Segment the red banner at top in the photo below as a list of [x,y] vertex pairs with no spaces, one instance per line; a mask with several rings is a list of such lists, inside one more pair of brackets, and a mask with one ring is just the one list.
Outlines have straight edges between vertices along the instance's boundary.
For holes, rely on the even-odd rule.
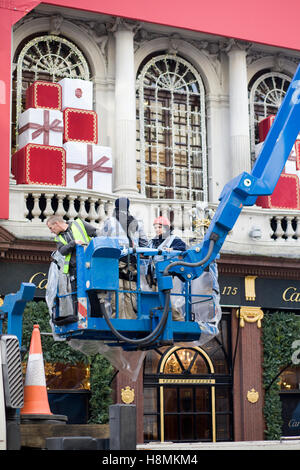
[[[239,0],[216,0],[212,2],[207,1],[191,0],[185,3],[180,0],[153,0],[149,2],[145,0],[91,0],[85,4],[80,0],[46,0],[48,4],[81,10],[86,10],[99,13],[181,28],[217,35],[293,49],[300,50],[299,27],[300,0],[287,0],[283,3],[279,0],[252,0],[248,2]],[[6,4],[17,14],[25,14],[41,2],[33,0],[0,0],[0,7],[4,8]]]

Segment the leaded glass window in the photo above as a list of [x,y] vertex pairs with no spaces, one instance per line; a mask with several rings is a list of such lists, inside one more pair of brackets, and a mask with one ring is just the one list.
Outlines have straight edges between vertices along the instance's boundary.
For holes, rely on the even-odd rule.
[[205,93],[202,79],[194,67],[184,59],[174,55],[160,55],[153,58],[145,64],[138,74],[137,89],[137,155],[138,185],[141,193],[150,198],[207,201],[207,157],[205,107]]
[[12,147],[14,148],[16,144],[16,140],[19,115],[24,109],[26,89],[32,83],[37,80],[56,82],[64,78],[78,78],[86,80],[90,80],[89,66],[83,54],[77,47],[77,46],[65,38],[54,35],[42,35],[24,42],[17,52],[15,60],[17,66],[13,78],[13,104],[12,108],[13,112],[12,119]]

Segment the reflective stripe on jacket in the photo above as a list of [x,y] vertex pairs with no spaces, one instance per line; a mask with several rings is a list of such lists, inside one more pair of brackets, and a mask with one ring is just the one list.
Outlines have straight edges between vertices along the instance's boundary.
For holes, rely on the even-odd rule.
[[[83,223],[80,219],[76,219],[76,220],[72,222],[71,227],[70,227],[75,241],[81,241],[84,243],[88,243],[91,239],[88,235],[85,228]],[[65,256],[63,271],[67,275],[69,271],[69,265],[71,257],[71,253],[70,253]],[[60,242],[65,245],[69,244],[68,243],[60,233],[55,239],[56,242]]]

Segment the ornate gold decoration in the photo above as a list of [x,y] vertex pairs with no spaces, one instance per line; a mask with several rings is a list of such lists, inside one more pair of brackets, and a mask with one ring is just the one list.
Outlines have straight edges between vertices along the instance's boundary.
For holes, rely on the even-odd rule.
[[215,384],[215,379],[159,379],[159,384]]
[[129,404],[133,402],[135,396],[134,389],[131,389],[130,386],[126,386],[124,390],[122,387],[121,392],[121,398],[124,403]]
[[211,220],[209,218],[206,218],[202,219],[196,219],[193,223],[195,228],[200,228],[198,227],[205,226],[203,227],[208,228],[210,224]]
[[261,329],[261,321],[264,315],[263,312],[260,307],[252,307],[244,306],[246,307],[241,307],[237,312],[236,314],[239,319],[240,317],[240,326],[243,327],[245,326],[245,322],[249,323],[253,323],[257,322],[257,327]]
[[256,276],[246,276],[245,279],[245,296],[246,300],[250,301],[254,301],[256,298],[255,283],[255,279],[258,277]]
[[247,392],[247,399],[249,402],[254,404],[255,403],[259,400],[259,393],[253,388]]

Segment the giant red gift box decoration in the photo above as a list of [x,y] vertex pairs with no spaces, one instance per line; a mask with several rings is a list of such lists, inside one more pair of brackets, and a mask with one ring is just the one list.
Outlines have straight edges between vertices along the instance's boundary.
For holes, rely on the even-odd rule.
[[96,145],[72,142],[68,142],[63,145],[66,151],[66,167],[67,171],[66,182],[67,187],[95,190],[100,192],[111,193],[112,191],[112,161],[111,148]]
[[64,142],[72,141],[77,142],[90,143],[97,144],[98,140],[98,131],[97,116],[96,112],[90,110],[86,110],[71,108],[67,108],[63,111],[64,119],[64,134],[63,138]]
[[34,144],[31,143],[16,152],[12,157],[12,172],[16,178],[17,184],[31,184],[48,185],[65,186],[66,178],[66,163],[65,150],[61,147],[50,146]]
[[268,133],[275,119],[275,117],[276,116],[272,115],[270,116],[269,116],[260,121],[258,125],[259,133],[259,138],[260,142],[263,142],[265,140]]
[[111,148],[98,145],[98,120],[96,112],[92,111],[93,97],[93,83],[88,81],[67,78],[56,84],[39,81],[33,83],[28,89],[26,97],[27,110],[21,113],[19,120],[19,149],[12,157],[12,172],[16,179],[17,184],[29,184],[67,186],[71,188],[94,190],[108,193],[112,193],[112,161]]
[[[272,195],[268,196],[262,196],[257,198],[256,205],[265,208],[270,208],[293,209],[300,210],[300,205],[299,201],[300,197],[299,179],[300,173],[298,170],[300,169],[300,141],[297,139],[293,147],[280,177]],[[274,121],[276,116],[272,115],[259,122],[259,135],[260,143],[256,145],[256,156],[258,156],[261,150],[261,148]]]
[[58,146],[61,147],[63,142],[63,115],[61,111],[53,110],[29,108],[20,115],[19,122],[19,136],[18,147],[19,149],[30,143]]
[[296,140],[294,147],[295,147],[296,161],[296,170],[300,170],[300,140]]
[[62,111],[66,108],[73,108],[89,110],[93,110],[93,83],[90,81],[78,79],[65,78],[58,82],[61,86],[62,90]]
[[297,175],[289,174],[282,174],[279,179],[277,184],[272,194],[268,196],[261,196],[257,198],[256,205],[260,206],[264,208],[272,208],[291,209],[300,210],[299,185],[299,179]]
[[60,83],[55,83],[43,81],[36,81],[26,89],[26,109],[33,108],[37,108],[57,110],[61,110],[62,102],[62,92]]

